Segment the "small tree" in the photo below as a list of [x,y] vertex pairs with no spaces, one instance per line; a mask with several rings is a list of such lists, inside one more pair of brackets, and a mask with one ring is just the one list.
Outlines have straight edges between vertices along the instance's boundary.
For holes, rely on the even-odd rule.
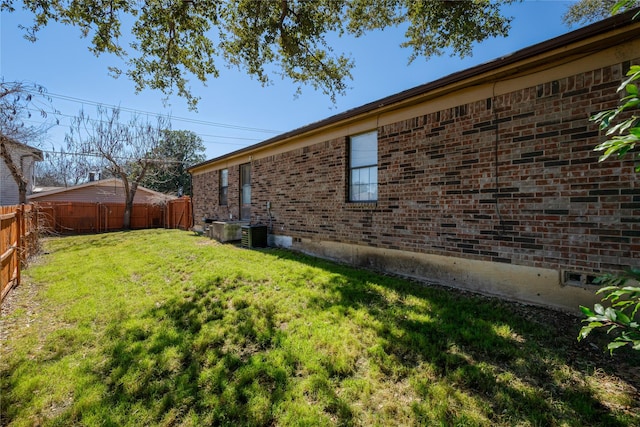
[[169,127],[168,120],[158,115],[156,122],[152,123],[137,116],[133,116],[127,124],[120,122],[120,111],[116,108],[109,110],[98,106],[96,120],[92,119],[82,111],[77,118],[73,119],[70,131],[66,137],[68,145],[73,151],[90,155],[98,155],[104,160],[106,170],[122,181],[125,194],[125,208],[123,220],[123,227],[129,230],[134,199],[139,184],[144,178],[151,165],[163,161],[157,154],[163,134]]

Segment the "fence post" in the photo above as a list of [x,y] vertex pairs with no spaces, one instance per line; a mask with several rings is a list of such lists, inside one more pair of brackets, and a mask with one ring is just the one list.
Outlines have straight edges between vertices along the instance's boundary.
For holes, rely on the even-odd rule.
[[187,212],[186,218],[187,222],[185,228],[185,230],[189,230],[193,225],[193,219],[192,202],[191,197],[189,197],[185,199],[186,208]]
[[31,240],[32,245],[30,255],[34,254],[38,251],[39,247],[40,226],[39,225],[39,209],[38,205],[31,204],[31,222],[30,226],[32,235]]
[[16,210],[17,233],[16,242],[16,269],[17,267],[16,276],[16,282],[14,286],[19,286],[21,281],[22,250],[23,251],[22,243],[23,223],[22,225],[23,213],[24,205],[20,205]]

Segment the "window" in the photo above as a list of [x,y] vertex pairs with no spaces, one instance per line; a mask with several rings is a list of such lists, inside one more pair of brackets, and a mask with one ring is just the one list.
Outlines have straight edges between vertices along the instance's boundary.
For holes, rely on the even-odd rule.
[[240,194],[241,220],[251,220],[251,164],[247,163],[247,164],[240,165],[240,185],[241,189]]
[[366,133],[350,137],[350,170],[349,201],[354,202],[366,202],[377,201],[378,195],[378,176],[377,159],[378,155],[377,142],[377,131]]
[[228,169],[220,170],[219,183],[219,205],[227,205],[228,193]]

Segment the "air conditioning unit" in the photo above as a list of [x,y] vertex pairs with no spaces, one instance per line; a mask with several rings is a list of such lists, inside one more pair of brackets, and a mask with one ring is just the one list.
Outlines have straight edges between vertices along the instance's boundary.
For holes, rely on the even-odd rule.
[[267,247],[267,226],[263,225],[245,225],[241,227],[241,246],[246,248]]

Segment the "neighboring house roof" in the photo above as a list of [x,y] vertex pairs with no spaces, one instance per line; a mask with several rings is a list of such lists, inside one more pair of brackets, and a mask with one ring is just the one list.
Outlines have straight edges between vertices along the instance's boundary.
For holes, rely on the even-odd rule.
[[637,39],[640,32],[640,20],[633,21],[632,17],[639,11],[636,9],[598,22],[485,63],[457,72],[436,80],[366,104],[274,137],[259,143],[192,166],[188,170],[192,173],[218,163],[276,146],[340,126],[344,126],[369,116],[387,113],[448,95],[463,89],[533,73],[537,70],[544,70],[549,63],[563,61],[568,62],[575,59],[586,52],[607,48],[628,40]]
[[56,190],[61,190],[66,188],[67,187],[53,186],[35,186],[33,189],[33,193],[41,193],[48,192]]
[[22,153],[21,155],[31,155],[38,161],[43,161],[43,153],[40,149],[24,144],[12,139],[5,140],[11,147],[7,149],[11,151],[16,150]]
[[[64,187],[29,195],[28,200],[37,202],[60,201],[92,202],[109,203],[124,203],[124,186],[121,180],[117,178],[103,179],[105,180],[92,181],[72,187]],[[177,198],[175,196],[167,195],[138,185],[134,201],[134,203],[160,203]]]

